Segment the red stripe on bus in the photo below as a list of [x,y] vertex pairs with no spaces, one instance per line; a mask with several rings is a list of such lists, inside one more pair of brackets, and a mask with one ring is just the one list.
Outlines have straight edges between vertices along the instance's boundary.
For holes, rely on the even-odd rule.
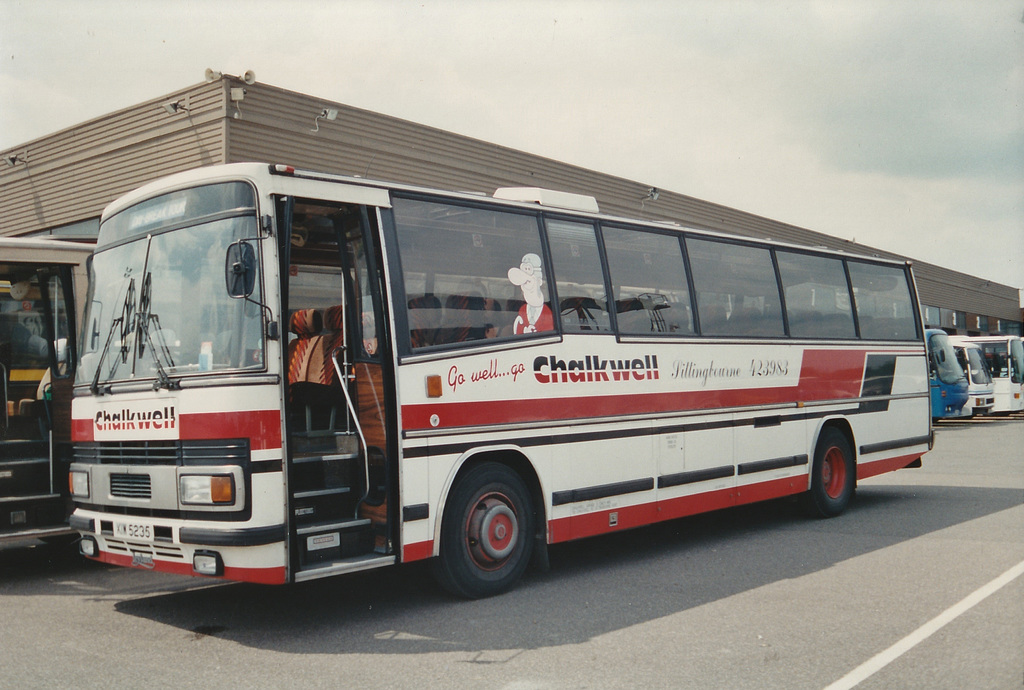
[[800,380],[796,390],[796,401],[828,400],[859,397],[863,381],[865,359],[869,351],[865,350],[805,350],[802,362]]
[[407,562],[429,558],[433,556],[433,539],[428,541],[409,544],[403,546],[402,557],[402,562]]
[[857,465],[857,480],[863,479],[904,468],[911,463],[922,457],[925,453],[919,452],[912,454],[861,463]]
[[[866,350],[804,350],[799,384],[787,387],[767,387],[686,392],[642,393],[627,388],[619,395],[584,396],[578,387],[570,389],[575,395],[563,397],[445,403],[440,401],[402,406],[403,428],[407,430],[581,419],[596,417],[692,410],[713,410],[720,407],[736,407],[827,400],[854,399],[861,393]],[[545,384],[570,387],[574,384]],[[436,427],[430,421],[437,414]]]
[[[213,579],[223,579],[261,584],[285,584],[285,570],[284,566],[261,568],[246,568],[225,566],[224,576]],[[174,574],[193,576],[197,574],[193,571],[190,563],[170,562],[154,559],[152,568],[133,566],[133,557],[100,550],[99,556],[90,559],[113,565],[124,567],[134,567],[141,569]]]
[[92,419],[72,419],[71,436],[73,442],[92,442],[94,439],[94,424]]
[[548,522],[549,543],[556,543],[614,532],[619,530],[775,498],[801,493],[807,489],[807,479],[804,474],[750,485],[735,487],[630,506],[556,519]]
[[250,438],[251,450],[278,449],[282,447],[281,430],[281,414],[279,410],[258,410],[254,411],[206,413],[181,413],[181,427],[180,440],[198,440],[232,438]]

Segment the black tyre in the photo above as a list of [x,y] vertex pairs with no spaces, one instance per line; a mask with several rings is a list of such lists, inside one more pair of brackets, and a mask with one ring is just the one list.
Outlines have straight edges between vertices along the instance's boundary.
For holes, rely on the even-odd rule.
[[494,595],[510,589],[519,579],[528,565],[533,546],[534,519],[529,490],[519,475],[506,466],[495,463],[486,463],[474,467],[458,481],[449,498],[443,515],[439,556],[433,563],[434,574],[441,586],[453,594],[468,598],[480,598]]
[[827,427],[822,432],[817,444],[812,468],[811,487],[805,497],[805,506],[812,515],[818,517],[836,517],[845,511],[853,495],[855,487],[856,469],[853,453],[845,434],[833,427]]

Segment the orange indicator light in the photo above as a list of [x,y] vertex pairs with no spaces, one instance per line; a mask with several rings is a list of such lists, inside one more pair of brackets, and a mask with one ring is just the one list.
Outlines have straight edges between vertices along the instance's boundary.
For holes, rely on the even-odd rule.
[[431,398],[438,398],[442,397],[442,380],[440,375],[428,375],[426,378],[426,386],[427,396]]

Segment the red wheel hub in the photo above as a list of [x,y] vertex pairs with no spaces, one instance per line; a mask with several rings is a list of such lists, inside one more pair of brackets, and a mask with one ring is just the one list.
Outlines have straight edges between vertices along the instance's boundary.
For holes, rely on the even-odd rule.
[[466,532],[469,552],[476,565],[484,569],[491,570],[499,568],[512,553],[517,543],[519,529],[517,517],[508,498],[499,493],[487,493],[480,498],[469,515]]
[[844,456],[840,449],[832,446],[825,454],[821,467],[821,480],[826,494],[833,499],[837,499],[841,497],[845,489],[847,468]]

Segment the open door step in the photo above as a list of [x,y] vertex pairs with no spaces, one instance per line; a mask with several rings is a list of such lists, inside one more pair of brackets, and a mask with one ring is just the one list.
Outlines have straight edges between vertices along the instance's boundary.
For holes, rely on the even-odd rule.
[[318,460],[322,458],[357,458],[359,454],[359,444],[358,437],[355,433],[347,432],[321,431],[305,431],[291,434],[290,439],[293,461],[297,463]]
[[361,555],[373,550],[374,539],[370,519],[349,519],[320,522],[298,527],[296,531],[300,552],[300,565],[305,566],[317,565]]

